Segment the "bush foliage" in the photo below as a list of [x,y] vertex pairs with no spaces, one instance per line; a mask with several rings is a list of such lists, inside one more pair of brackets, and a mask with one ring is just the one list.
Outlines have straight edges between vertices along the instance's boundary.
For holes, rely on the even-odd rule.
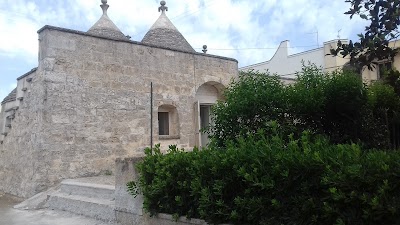
[[130,190],[139,187],[144,197],[144,208],[153,214],[162,212],[192,218],[201,218],[212,224],[224,223],[239,224],[319,224],[400,224],[400,153],[395,151],[362,151],[359,145],[353,144],[331,145],[329,141],[321,137],[314,138],[308,133],[303,133],[300,139],[296,140],[289,136],[289,141],[279,135],[266,135],[262,131],[246,138],[240,137],[236,143],[228,143],[223,151],[211,148],[201,150],[195,149],[190,153],[172,146],[167,154],[162,154],[158,147],[146,150],[146,157],[137,167],[141,175],[138,183],[130,183]]
[[226,140],[234,140],[240,137],[255,133],[259,128],[268,132],[270,128],[270,120],[277,121],[282,132],[286,134],[293,134],[297,137],[305,130],[309,130],[313,133],[325,135],[334,143],[355,143],[360,142],[370,148],[395,148],[393,137],[392,127],[400,126],[398,118],[400,114],[400,100],[393,87],[387,84],[378,82],[369,87],[363,84],[361,78],[351,71],[347,70],[330,73],[324,73],[316,65],[303,66],[302,71],[297,74],[297,82],[292,85],[284,85],[277,76],[253,71],[241,73],[238,79],[234,80],[224,93],[226,101],[217,103],[213,108],[214,125],[210,130],[210,136],[217,146],[222,146]]
[[218,145],[222,145],[227,140],[234,140],[239,137],[254,134],[257,130],[262,129],[266,131],[270,130],[270,121],[278,121],[279,124],[287,124],[285,121],[289,119],[285,115],[289,106],[287,101],[285,101],[287,93],[278,76],[266,76],[266,74],[252,71],[248,73],[241,73],[238,79],[232,81],[229,87],[224,91],[225,100],[213,106],[214,121],[211,133],[211,137],[216,141]]
[[389,85],[385,82],[377,82],[367,87],[351,71],[323,73],[316,66],[307,66],[298,75],[298,81],[292,85],[283,85],[277,76],[255,72],[241,73],[238,79],[233,81],[224,94],[226,100],[213,107],[214,126],[209,130],[213,143],[203,150],[195,149],[189,152],[171,145],[166,155],[161,153],[159,146],[145,150],[146,158],[136,166],[140,175],[140,180],[128,183],[128,190],[134,195],[141,193],[144,197],[144,209],[152,214],[165,213],[192,218],[201,218],[212,224],[224,223],[239,224],[291,225],[314,224],[349,224],[353,225],[400,224],[400,151],[373,150],[398,146],[400,99],[395,85]]

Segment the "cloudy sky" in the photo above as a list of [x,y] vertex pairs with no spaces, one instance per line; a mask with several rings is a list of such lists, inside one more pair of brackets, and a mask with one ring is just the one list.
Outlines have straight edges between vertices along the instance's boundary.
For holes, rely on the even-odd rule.
[[[200,52],[203,45],[208,45],[209,54],[221,55],[238,59],[240,67],[255,63],[269,60],[275,52],[281,41],[290,40],[290,52],[295,53],[321,46],[323,42],[338,38],[338,33],[341,38],[356,39],[356,34],[361,33],[365,24],[358,17],[350,20],[348,16],[343,14],[350,6],[345,0],[167,0],[168,11],[167,15],[194,48]],[[38,65],[37,58],[38,51],[37,30],[46,25],[50,25],[82,31],[86,31],[101,17],[100,0],[0,0],[0,56],[0,102],[16,85],[16,78],[22,75]],[[158,17],[159,0],[109,0],[110,9],[108,11],[109,16],[125,35],[130,35],[134,41],[140,41],[148,30]]]

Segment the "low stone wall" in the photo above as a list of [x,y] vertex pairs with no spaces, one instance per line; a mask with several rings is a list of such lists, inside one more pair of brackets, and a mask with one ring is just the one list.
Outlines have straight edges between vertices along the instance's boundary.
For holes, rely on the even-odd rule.
[[116,172],[115,176],[116,181],[115,198],[115,208],[117,220],[121,225],[186,225],[190,224],[203,225],[208,225],[205,221],[197,219],[193,219],[189,220],[183,217],[176,221],[171,217],[173,216],[165,214],[160,214],[156,217],[150,217],[143,212],[143,196],[138,196],[135,198],[127,192],[126,184],[130,181],[134,180],[138,178],[138,174],[135,168],[135,164],[143,158],[127,158],[123,159],[116,159]]

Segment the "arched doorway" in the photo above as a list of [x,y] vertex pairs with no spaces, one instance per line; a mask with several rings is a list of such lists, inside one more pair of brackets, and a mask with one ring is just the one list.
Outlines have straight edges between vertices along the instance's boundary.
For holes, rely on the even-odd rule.
[[225,87],[221,84],[217,82],[207,82],[202,85],[197,89],[196,94],[196,101],[194,105],[195,119],[195,130],[196,146],[202,147],[206,146],[209,142],[209,138],[207,133],[203,131],[212,123],[211,118],[211,107],[219,100],[223,100],[222,92]]

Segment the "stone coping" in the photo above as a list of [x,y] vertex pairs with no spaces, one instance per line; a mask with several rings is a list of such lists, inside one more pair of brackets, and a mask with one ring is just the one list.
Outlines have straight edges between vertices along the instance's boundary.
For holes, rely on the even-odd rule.
[[180,139],[180,135],[159,135],[159,140],[169,140]]
[[36,67],[32,69],[28,72],[21,76],[16,79],[19,80],[20,80],[24,78],[37,71],[38,68]]
[[37,31],[38,34],[45,30],[55,30],[59,31],[64,32],[80,35],[98,38],[107,40],[111,40],[119,42],[124,42],[132,44],[140,45],[150,47],[168,50],[178,52],[196,55],[226,60],[232,61],[237,63],[239,62],[235,59],[227,57],[213,55],[196,52],[191,52],[174,49],[155,45],[147,44],[135,41],[123,39],[121,39],[106,37],[85,32],[69,29],[63,28],[47,25],[46,25]]

